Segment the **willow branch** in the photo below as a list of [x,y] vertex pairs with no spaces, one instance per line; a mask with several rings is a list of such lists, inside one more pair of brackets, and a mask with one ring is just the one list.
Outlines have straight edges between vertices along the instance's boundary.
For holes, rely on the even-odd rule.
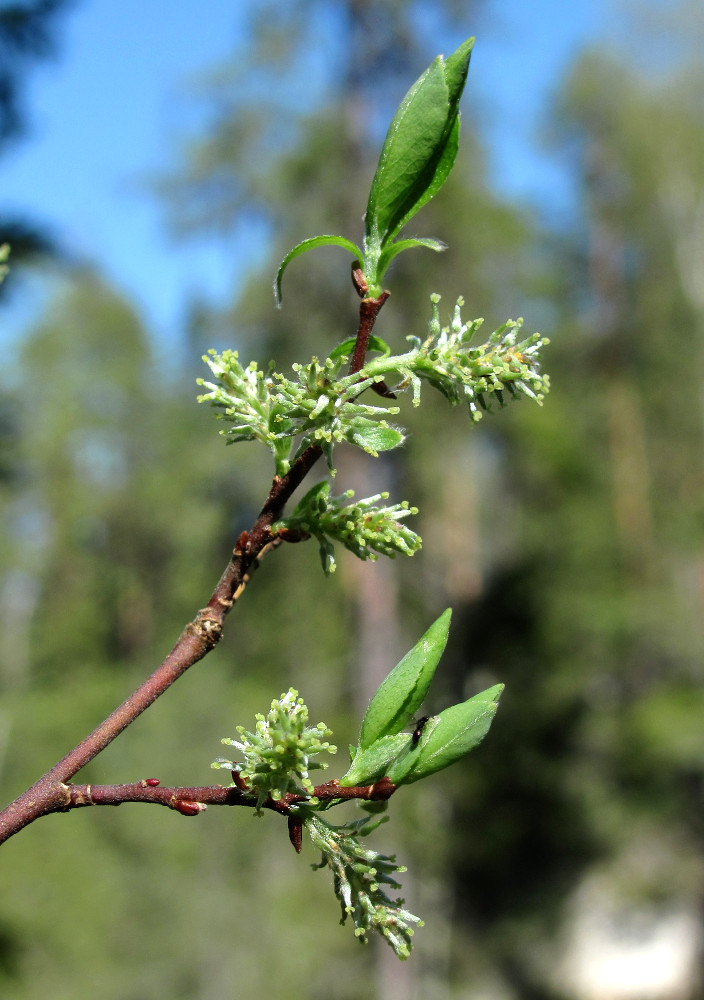
[[[322,454],[319,446],[311,445],[299,457],[285,476],[274,478],[269,494],[252,528],[241,533],[230,559],[207,604],[184,629],[175,646],[157,670],[102,723],[33,785],[0,813],[0,845],[42,815],[72,807],[66,800],[66,782],[94,758],[192,666],[210,652],[222,637],[225,618],[240,596],[263,555],[283,540],[271,532],[271,525],[280,518],[288,500]],[[372,329],[379,311],[388,297],[389,292],[384,292],[377,298],[364,297],[360,305],[360,320],[350,371],[354,373],[362,367]],[[374,386],[375,390],[385,396],[393,395],[383,382]]]
[[[255,808],[257,795],[240,782],[234,787],[216,786],[173,787],[161,786],[158,779],[143,779],[137,783],[102,785],[60,783],[61,798],[50,811],[63,811],[90,806],[116,806],[126,803],[144,803],[165,806],[188,816],[198,815],[209,806],[241,806]],[[381,801],[390,798],[397,787],[386,778],[366,786],[341,787],[336,779],[315,787],[311,794],[287,793],[277,800],[269,798],[261,807],[289,816],[294,805],[309,801],[311,796],[326,802],[352,800]]]
[[281,541],[271,531],[271,526],[281,515],[287,501],[322,454],[320,447],[310,446],[295,462],[286,476],[275,478],[265,503],[251,529],[241,533],[230,559],[207,604],[184,629],[175,646],[157,670],[102,723],[31,787],[0,813],[0,844],[39,817],[66,808],[66,782],[106,747],[181,676],[193,665],[211,651],[221,638],[225,618],[238,599],[263,555]]

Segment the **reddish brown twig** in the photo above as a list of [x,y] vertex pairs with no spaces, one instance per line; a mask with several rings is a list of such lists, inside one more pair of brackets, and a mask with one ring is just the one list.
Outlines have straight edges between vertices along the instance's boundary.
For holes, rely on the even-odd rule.
[[360,320],[355,344],[348,374],[354,374],[363,367],[373,326],[380,310],[390,295],[389,291],[384,291],[376,298],[364,297],[360,303]]
[[[116,806],[127,803],[143,803],[165,806],[187,816],[199,815],[209,806],[243,806],[253,808],[256,803],[256,796],[235,770],[233,774],[236,787],[212,786],[178,787],[161,786],[157,779],[146,779],[128,784],[93,785],[58,782],[53,801],[41,814],[91,806]],[[329,802],[356,799],[371,801],[384,801],[392,795],[396,787],[387,777],[368,786],[341,787],[336,779],[315,787],[311,794],[321,801]],[[307,802],[310,796],[298,793],[287,793],[277,800],[268,798],[261,807],[289,817],[289,835],[299,854],[301,844],[301,818],[296,816],[294,806]]]
[[[390,295],[389,291],[384,291],[377,298],[373,298],[368,295],[368,286],[359,261],[355,260],[352,265],[352,282],[357,292],[362,299],[360,306],[360,319],[354,348],[349,370],[349,374],[353,374],[360,370],[364,364],[372,330],[378,314],[383,305]],[[385,398],[397,398],[384,381],[373,384],[372,388],[378,394]]]

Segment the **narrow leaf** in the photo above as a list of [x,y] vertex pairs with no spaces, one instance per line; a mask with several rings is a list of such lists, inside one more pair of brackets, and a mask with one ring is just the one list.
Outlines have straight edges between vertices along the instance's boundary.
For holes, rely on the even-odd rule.
[[388,244],[381,254],[379,260],[377,274],[378,281],[382,280],[383,276],[393,259],[400,253],[408,249],[418,247],[422,247],[430,249],[436,252],[441,252],[447,249],[447,245],[439,240],[428,238],[409,238]]
[[363,720],[360,735],[360,749],[365,750],[381,737],[398,733],[412,720],[424,699],[438,663],[446,645],[452,609],[447,609],[430,627],[413,648],[409,651],[384,680],[373,697]]
[[281,284],[284,271],[292,260],[311,249],[323,246],[336,245],[348,250],[355,257],[362,258],[361,250],[353,243],[344,237],[335,235],[321,235],[303,241],[295,246],[284,258],[279,266],[274,283],[274,292],[277,308],[280,308],[282,297]]

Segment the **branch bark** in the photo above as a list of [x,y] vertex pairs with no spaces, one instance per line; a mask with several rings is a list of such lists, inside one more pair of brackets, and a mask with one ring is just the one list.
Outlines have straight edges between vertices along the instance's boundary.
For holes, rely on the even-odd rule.
[[[205,811],[208,806],[236,806],[255,807],[256,794],[240,781],[234,786],[161,786],[158,779],[143,779],[136,783],[103,785],[58,783],[55,805],[45,812],[67,811],[88,806],[116,806],[126,803],[144,803],[168,807],[184,815],[193,816]],[[310,795],[287,793],[277,800],[269,799],[263,804],[264,808],[286,815],[290,815],[292,806],[308,801],[312,795],[323,801],[359,799],[369,801],[387,800],[397,787],[385,777],[373,784],[365,786],[341,787],[336,779],[315,787]]]
[[[209,786],[177,787],[161,786],[156,779],[143,779],[138,782],[129,784],[97,785],[64,784],[62,811],[86,806],[117,805],[129,802],[139,802],[166,806],[188,815],[195,815],[210,805],[219,805],[255,807],[256,793],[242,786]],[[294,793],[287,793],[278,800],[269,799],[263,804],[264,808],[287,815],[293,805],[308,801],[312,795],[323,801],[359,799],[369,801],[381,801],[389,798],[397,787],[385,777],[374,784],[363,786],[344,787],[335,779],[315,787],[310,795]],[[184,810],[180,807],[185,804],[202,807],[194,810]]]

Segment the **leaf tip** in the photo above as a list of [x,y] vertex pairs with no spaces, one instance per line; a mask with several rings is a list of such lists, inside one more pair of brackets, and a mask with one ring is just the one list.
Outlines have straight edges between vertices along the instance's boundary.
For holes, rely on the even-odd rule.
[[275,307],[279,311],[282,307],[282,296],[280,279],[278,273],[273,284],[273,288]]

